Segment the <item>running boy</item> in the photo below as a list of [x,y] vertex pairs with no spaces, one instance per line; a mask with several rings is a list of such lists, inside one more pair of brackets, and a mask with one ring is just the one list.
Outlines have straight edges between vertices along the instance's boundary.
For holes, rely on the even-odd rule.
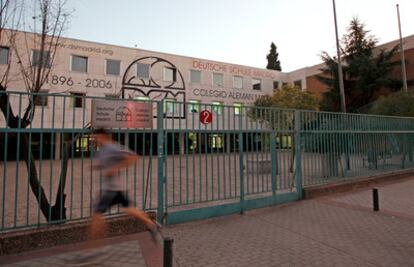
[[103,193],[101,198],[96,206],[92,217],[91,230],[91,239],[95,241],[100,233],[105,233],[106,229],[102,214],[106,212],[110,207],[117,204],[121,204],[125,213],[137,219],[146,225],[151,234],[154,243],[160,235],[159,229],[159,225],[150,219],[146,213],[129,206],[130,203],[122,185],[120,177],[117,175],[119,169],[129,166],[134,163],[137,158],[137,154],[124,148],[124,147],[112,141],[112,137],[105,129],[101,128],[94,131],[94,136],[100,149],[96,154],[95,159],[98,163],[93,167],[102,172],[102,185]]

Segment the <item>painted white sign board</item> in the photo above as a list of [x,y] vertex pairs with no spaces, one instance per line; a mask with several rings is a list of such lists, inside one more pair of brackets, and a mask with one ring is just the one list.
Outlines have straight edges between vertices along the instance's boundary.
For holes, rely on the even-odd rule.
[[94,128],[102,127],[109,128],[152,128],[153,124],[153,116],[152,103],[139,102],[133,101],[120,101],[114,100],[92,99],[92,124]]

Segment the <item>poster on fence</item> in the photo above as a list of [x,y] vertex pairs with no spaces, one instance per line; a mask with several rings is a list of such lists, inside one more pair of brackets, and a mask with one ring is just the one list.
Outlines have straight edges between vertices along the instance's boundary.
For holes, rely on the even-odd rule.
[[106,100],[102,99],[94,99],[92,102],[92,117],[91,119],[93,127],[120,128],[152,128],[153,124],[153,114],[152,103],[139,102],[135,101]]

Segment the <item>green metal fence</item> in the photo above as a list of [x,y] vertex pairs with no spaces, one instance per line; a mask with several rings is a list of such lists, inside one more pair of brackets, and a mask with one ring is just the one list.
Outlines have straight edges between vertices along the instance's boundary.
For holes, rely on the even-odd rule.
[[[160,221],[173,223],[244,211],[250,209],[300,199],[302,186],[320,184],[413,167],[413,147],[414,119],[402,118],[317,112],[193,103],[148,101],[153,105],[153,128],[144,129],[111,129],[115,140],[135,151],[140,159],[128,169],[121,170],[119,174],[131,199],[137,208],[145,210],[156,210]],[[62,94],[31,94],[20,92],[1,92],[0,96],[3,114],[0,118],[0,231],[83,219],[90,216],[95,202],[101,193],[101,174],[92,170],[94,154],[97,148],[91,135],[91,103],[96,97]],[[210,111],[213,118],[210,124],[202,124],[200,114],[205,110]],[[118,214],[120,209],[115,207],[107,215]],[[29,102],[35,103],[35,110],[26,109]],[[107,99],[111,101],[128,101],[119,99]]]
[[345,114],[303,111],[301,112],[302,160],[303,186],[329,183],[343,180],[347,180],[364,176],[370,176],[385,172],[389,172],[414,167],[413,156],[414,118],[407,118],[353,114]]
[[[241,212],[247,209],[293,200],[300,198],[296,185],[294,147],[291,142],[294,138],[294,130],[295,110],[281,110],[236,106],[220,106],[209,104],[200,104],[189,107],[189,103],[177,103],[171,109],[171,120],[164,120],[164,140],[165,148],[170,147],[172,143],[180,143],[179,147],[172,146],[172,156],[167,156],[164,172],[166,184],[165,199],[165,209],[157,212],[165,215],[164,219],[169,223],[175,223],[225,214]],[[210,111],[213,117],[212,124],[202,124],[199,117],[205,110]],[[181,140],[181,143],[174,140]]]
[[[6,96],[8,100],[3,113],[0,118],[0,230],[4,230],[39,225],[47,223],[58,223],[86,218],[90,216],[95,202],[101,193],[102,174],[93,170],[93,157],[96,150],[96,145],[90,134],[92,130],[90,123],[91,117],[91,101],[96,98],[75,95],[53,94],[30,94],[18,92],[2,92],[2,100]],[[140,155],[139,160],[130,168],[120,171],[120,176],[129,192],[129,196],[140,209],[155,209],[157,204],[157,167],[156,150],[147,147],[156,148],[156,129],[112,129],[114,139],[121,143],[126,144]],[[23,128],[25,123],[23,119],[29,102],[35,103],[35,110],[32,121],[27,127]],[[119,208],[114,208],[108,213],[110,215],[119,213]],[[141,145],[148,142],[148,147]]]

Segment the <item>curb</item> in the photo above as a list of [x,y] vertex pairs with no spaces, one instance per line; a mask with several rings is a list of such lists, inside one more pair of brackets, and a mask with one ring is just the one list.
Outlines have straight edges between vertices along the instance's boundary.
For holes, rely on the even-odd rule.
[[373,185],[387,183],[393,183],[410,177],[414,175],[414,170],[403,171],[393,172],[372,176],[363,177],[348,181],[341,181],[329,184],[321,185],[310,186],[303,188],[303,199],[310,199],[327,196],[328,195],[342,193],[352,191],[359,189],[365,188]]
[[[69,244],[86,241],[89,235],[89,220],[83,220],[85,221],[71,222],[60,225],[46,225],[39,228],[35,228],[26,230],[18,230],[1,234],[0,239],[0,256],[26,252],[32,250],[48,248],[61,245]],[[113,237],[146,231],[146,227],[133,218],[125,216],[116,216],[118,217],[105,218],[107,225],[107,233],[105,237]]]

